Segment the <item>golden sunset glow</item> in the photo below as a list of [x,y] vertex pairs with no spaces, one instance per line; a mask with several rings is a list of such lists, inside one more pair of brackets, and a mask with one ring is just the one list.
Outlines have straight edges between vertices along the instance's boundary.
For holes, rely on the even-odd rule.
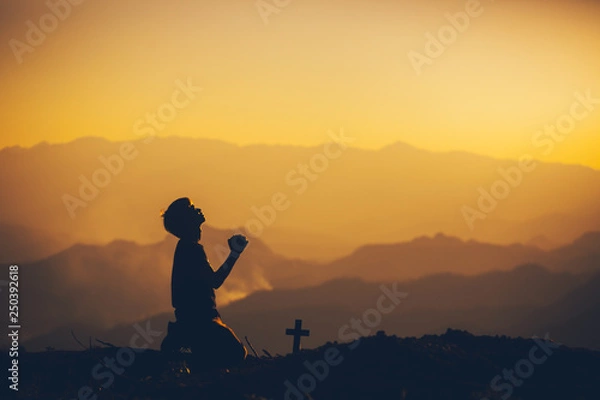
[[[32,146],[42,141],[65,142],[84,136],[98,136],[117,141],[137,139],[134,124],[172,98],[176,80],[189,80],[204,90],[157,134],[219,139],[242,145],[259,143],[313,145],[327,141],[326,130],[343,127],[356,138],[355,147],[377,148],[399,141],[432,151],[460,150],[503,158],[516,158],[527,152],[542,160],[586,165],[600,170],[600,107],[599,103],[547,155],[532,144],[532,137],[547,124],[553,124],[575,101],[574,94],[589,91],[594,99],[600,99],[599,4],[590,2],[481,1],[479,16],[470,18],[467,28],[418,74],[407,55],[411,50],[424,54],[427,32],[435,34],[449,21],[445,15],[465,11],[466,1],[415,3],[411,2],[343,2],[295,1],[270,16],[266,25],[252,2],[242,1],[223,3],[184,1],[175,6],[164,1],[87,2],[72,7],[71,13],[32,53],[17,55],[6,45],[0,66],[3,78],[2,117],[4,131],[0,146]],[[26,2],[1,7],[12,16],[0,39],[26,41],[27,20],[36,21],[49,10],[45,4]]]

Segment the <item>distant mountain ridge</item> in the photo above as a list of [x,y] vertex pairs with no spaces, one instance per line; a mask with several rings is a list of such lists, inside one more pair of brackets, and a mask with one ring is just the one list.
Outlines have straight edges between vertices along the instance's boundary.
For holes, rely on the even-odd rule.
[[[348,257],[328,263],[318,263],[286,258],[275,253],[259,240],[253,240],[218,296],[219,304],[223,305],[261,290],[298,290],[336,279],[358,278],[370,282],[428,282],[434,287],[436,280],[442,279],[447,287],[436,292],[442,293],[465,279],[473,279],[482,274],[500,274],[511,271],[517,266],[528,264],[542,265],[555,274],[566,274],[564,284],[539,296],[549,299],[569,288],[567,277],[582,275],[584,279],[600,270],[600,233],[589,233],[571,245],[547,252],[521,245],[501,246],[470,241],[466,242],[440,234],[432,238],[418,238],[410,242],[391,245],[365,246]],[[20,277],[27,284],[30,295],[24,297],[22,304],[23,313],[31,318],[28,328],[29,335],[38,336],[67,324],[90,324],[103,329],[122,323],[170,311],[170,284],[172,260],[176,239],[168,237],[162,241],[149,245],[141,245],[125,240],[114,241],[104,246],[78,244],[45,259],[20,265]],[[224,259],[222,251],[229,236],[227,231],[204,227],[203,243],[214,268],[218,268]],[[520,280],[515,279],[511,290],[502,285],[497,288],[490,283],[478,285],[484,292],[495,293],[504,290],[510,294],[516,287],[528,294],[526,287],[536,281],[544,282],[548,277],[546,269],[531,269],[524,269]],[[523,295],[517,293],[499,302],[497,306],[543,305],[533,298],[514,303]],[[464,289],[457,289],[448,297],[459,298]],[[44,304],[55,311],[49,313],[39,308],[39,304]],[[311,304],[308,296],[301,296],[304,305]],[[326,304],[337,305],[332,297]],[[466,307],[469,303],[468,297],[460,307]],[[523,272],[532,271],[534,278]],[[356,294],[347,296],[359,298],[357,289]],[[316,307],[323,307],[325,303],[319,303]],[[455,304],[441,299],[442,303]],[[124,309],[121,304],[131,304]],[[349,302],[345,297],[342,305]]]
[[[522,266],[509,271],[493,272],[471,277],[448,274],[442,274],[405,282],[370,283],[357,279],[337,279],[313,287],[256,292],[245,298],[220,309],[223,318],[242,337],[248,337],[256,348],[284,354],[290,351],[290,338],[284,335],[285,329],[297,318],[303,319],[303,327],[311,330],[311,336],[302,339],[306,348],[315,347],[327,341],[340,340],[358,330],[352,321],[363,319],[365,311],[377,309],[378,299],[383,294],[381,284],[391,290],[399,290],[408,294],[393,311],[382,316],[375,329],[363,324],[361,329],[371,335],[379,330],[405,337],[444,332],[449,327],[468,330],[478,334],[504,335],[528,337],[550,333],[554,339],[570,346],[600,348],[600,342],[595,334],[600,301],[599,273],[591,280],[566,273],[552,273],[540,266]],[[169,320],[175,320],[171,311],[119,325],[111,329],[103,329],[77,324],[63,326],[25,342],[29,349],[39,350],[47,346],[63,349],[77,349],[77,344],[70,338],[70,329],[75,329],[80,337],[97,337],[114,344],[125,343],[132,334],[134,322],[163,332]],[[151,348],[159,348],[157,341]]]
[[[135,157],[120,164],[112,157],[118,155],[123,144],[98,138],[84,138],[65,144],[42,144],[29,148],[6,148],[0,151],[0,183],[8,195],[0,198],[0,218],[4,223],[34,230],[40,226],[51,234],[64,236],[70,242],[105,243],[118,237],[143,243],[157,242],[165,235],[158,213],[177,197],[189,195],[203,208],[211,224],[221,228],[244,226],[252,220],[260,220],[266,233],[272,226],[285,240],[273,240],[273,249],[289,257],[328,260],[347,254],[361,244],[405,241],[415,237],[443,232],[447,235],[493,243],[527,242],[542,235],[557,245],[567,243],[587,231],[600,229],[600,172],[586,167],[537,162],[537,166],[485,220],[477,221],[474,231],[470,231],[461,213],[462,206],[477,207],[478,187],[487,189],[500,178],[498,168],[510,168],[515,162],[457,152],[434,153],[399,143],[378,150],[346,149],[317,173],[311,167],[313,157],[324,152],[322,146],[304,147],[255,145],[242,147],[214,140],[156,137],[152,142],[134,141]],[[273,221],[255,212],[269,205],[275,193],[283,193],[291,203],[290,207],[278,213]],[[94,176],[108,181],[105,186],[89,190],[87,200],[80,196],[80,189],[94,180]],[[65,194],[81,200],[86,204],[76,207],[73,220],[64,203]],[[299,169],[302,164],[310,167],[310,178]],[[114,173],[104,174],[111,159]],[[265,242],[276,234],[265,233]],[[289,243],[303,243],[298,248]]]
[[[486,271],[511,269],[516,265],[531,263],[538,263],[556,271],[587,272],[600,269],[600,232],[588,232],[570,244],[548,251],[542,250],[536,247],[514,244],[504,246],[480,242],[472,240],[466,241],[440,233],[432,237],[420,237],[408,242],[389,244],[377,244],[362,246],[349,255],[334,261],[327,266],[328,271],[338,275],[342,273],[348,276],[363,277],[369,280],[411,279],[435,273],[448,272],[471,275],[482,272],[483,265]],[[404,271],[401,276],[393,275],[400,270]]]

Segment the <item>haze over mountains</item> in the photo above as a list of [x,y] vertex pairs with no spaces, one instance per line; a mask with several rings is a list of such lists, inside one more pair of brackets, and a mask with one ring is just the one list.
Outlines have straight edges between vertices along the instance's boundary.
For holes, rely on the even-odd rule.
[[[486,273],[473,277],[445,274],[406,282],[384,283],[384,287],[403,291],[408,295],[392,312],[381,316],[381,322],[372,328],[362,322],[359,329],[351,321],[364,319],[365,311],[376,308],[377,300],[383,294],[380,283],[369,283],[356,279],[338,279],[314,287],[286,290],[260,291],[220,309],[223,317],[241,337],[248,336],[257,350],[266,349],[271,352],[285,354],[291,350],[290,338],[284,335],[285,329],[289,328],[295,318],[302,318],[306,329],[311,329],[311,336],[303,339],[304,347],[313,348],[327,341],[351,341],[354,335],[373,335],[379,330],[405,337],[444,332],[449,327],[468,330],[480,334],[501,334],[526,337],[550,335],[555,340],[573,347],[600,348],[600,342],[597,337],[600,302],[596,293],[600,290],[598,275],[587,283],[583,277],[566,273],[552,273],[539,266],[522,266],[511,271]],[[166,312],[109,328],[103,328],[82,324],[62,326],[25,343],[30,350],[40,350],[47,346],[63,349],[77,349],[79,345],[70,337],[72,328],[80,338],[98,338],[120,346],[126,345],[135,330],[134,323],[164,333],[168,321],[174,319],[172,312]],[[161,339],[156,339],[151,348],[158,348]],[[583,290],[588,297],[578,295]]]
[[[465,204],[476,209],[480,186],[488,190],[501,176],[497,169],[511,170],[516,161],[499,160],[462,153],[434,153],[399,144],[374,151],[340,147],[339,158],[326,158],[332,147],[254,146],[241,147],[217,141],[170,137],[125,144],[90,138],[59,145],[41,144],[30,149],[8,148],[0,151],[0,182],[8,195],[0,198],[0,252],[3,263],[18,263],[28,294],[22,299],[22,311],[28,322],[22,338],[31,349],[77,347],[69,332],[124,343],[136,321],[150,320],[160,330],[173,318],[170,300],[170,277],[175,238],[165,233],[159,211],[179,196],[190,196],[207,216],[202,242],[215,269],[225,260],[227,238],[240,230],[250,236],[251,245],[218,295],[220,310],[241,336],[249,335],[257,346],[280,352],[288,351],[289,338],[280,333],[296,318],[303,318],[314,334],[304,342],[307,347],[338,339],[340,326],[372,307],[381,291],[380,286],[399,284],[410,296],[377,327],[402,336],[444,332],[449,327],[485,334],[533,335],[555,330],[563,342],[576,346],[598,347],[599,343],[585,326],[593,326],[600,312],[597,275],[600,268],[600,172],[584,167],[537,162],[536,170],[522,175],[522,182],[470,231],[460,211]],[[67,194],[71,202],[73,219],[63,201]]]
[[[6,195],[0,199],[1,238],[12,238],[11,245],[2,247],[4,258],[18,261],[46,256],[75,243],[107,243],[115,239],[133,240],[142,243],[153,243],[165,237],[158,213],[177,197],[189,195],[203,210],[209,223],[224,230],[246,225],[278,253],[307,260],[330,260],[347,254],[366,243],[393,243],[439,232],[462,238],[502,244],[531,241],[547,248],[567,243],[600,226],[600,172],[586,167],[537,162],[534,171],[523,174],[521,182],[482,220],[476,220],[471,232],[461,212],[464,205],[477,209],[480,186],[488,191],[501,177],[497,168],[509,170],[518,163],[512,160],[500,160],[464,153],[433,153],[399,143],[379,150],[339,149],[339,158],[323,161],[324,148],[258,145],[242,147],[218,141],[170,137],[154,139],[150,142],[136,141],[125,153],[132,159],[119,162],[112,156],[120,154],[121,144],[97,138],[85,138],[64,144],[41,144],[27,149],[13,147],[0,150],[0,182]],[[14,229],[51,237],[35,256],[14,250],[28,246],[11,235]],[[263,208],[271,205],[275,194],[282,194],[286,208],[273,214]],[[106,186],[85,189],[86,199],[81,198],[81,179],[95,181]],[[80,199],[71,217],[64,203],[65,194]],[[98,157],[103,157],[116,174],[97,172],[107,168]]]
[[[382,327],[392,334],[413,335],[444,331],[448,327],[467,329],[478,333],[531,334],[542,325],[555,327],[562,321],[577,317],[587,324],[598,298],[595,283],[589,279],[600,271],[600,233],[589,233],[569,245],[550,251],[520,245],[504,246],[464,241],[442,235],[393,245],[367,246],[342,259],[327,263],[318,263],[286,258],[276,254],[259,240],[253,242],[218,295],[218,303],[225,317],[254,339],[258,345],[284,351],[287,340],[276,333],[295,316],[313,325],[314,334],[306,343],[316,345],[333,338],[342,322],[373,307],[380,292],[380,284],[397,284],[410,295]],[[166,326],[166,321],[173,318],[170,303],[170,274],[175,238],[169,238],[148,246],[119,240],[104,246],[77,245],[41,261],[20,265],[20,280],[27,283],[27,295],[22,298],[22,312],[28,319],[26,337],[33,349],[47,346],[71,348],[78,345],[70,337],[70,330],[108,340],[124,341],[134,322],[151,318],[157,329]],[[223,260],[220,244],[225,243],[228,232],[207,227],[203,229],[203,242],[213,266],[218,267]],[[587,304],[577,297],[559,309],[551,305],[580,287],[589,287]],[[590,346],[596,342],[584,336],[577,344]],[[545,311],[533,320],[528,315],[546,307]]]

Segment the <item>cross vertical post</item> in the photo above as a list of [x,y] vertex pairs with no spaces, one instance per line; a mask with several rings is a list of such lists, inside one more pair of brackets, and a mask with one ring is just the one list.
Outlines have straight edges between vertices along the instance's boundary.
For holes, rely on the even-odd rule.
[[306,337],[310,336],[310,331],[302,329],[302,319],[295,319],[295,328],[291,329],[286,329],[286,335],[292,336],[294,337],[293,346],[293,353],[295,354],[300,352],[301,346],[301,337],[305,336]]

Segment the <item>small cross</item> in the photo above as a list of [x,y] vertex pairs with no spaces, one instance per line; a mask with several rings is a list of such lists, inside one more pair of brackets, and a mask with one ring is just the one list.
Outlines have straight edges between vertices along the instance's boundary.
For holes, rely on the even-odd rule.
[[302,336],[306,336],[306,337],[310,336],[310,331],[302,329],[302,319],[295,319],[295,329],[286,329],[286,335],[294,336],[293,347],[293,353],[298,353],[301,347],[300,342]]

